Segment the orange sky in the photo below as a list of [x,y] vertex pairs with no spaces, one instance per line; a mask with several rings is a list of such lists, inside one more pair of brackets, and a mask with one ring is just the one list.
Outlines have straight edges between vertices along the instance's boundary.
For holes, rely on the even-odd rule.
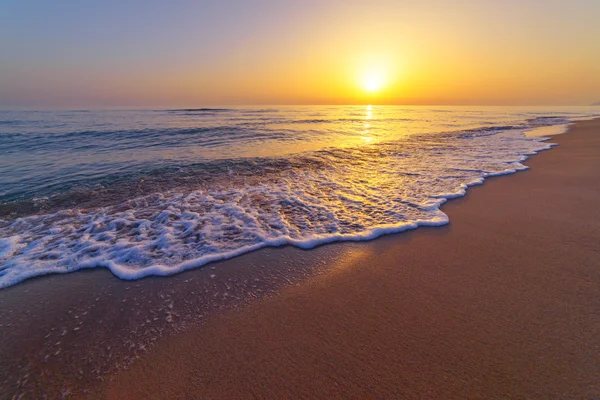
[[[5,55],[0,75],[0,106],[186,106],[254,104],[583,104],[600,101],[600,24],[600,1],[523,0],[519,1],[355,1],[229,1],[217,2],[175,1],[166,6],[156,2],[109,1],[91,6],[69,1],[50,7],[40,1],[0,2],[0,51]],[[370,94],[364,87],[365,79],[380,81],[380,89]]]

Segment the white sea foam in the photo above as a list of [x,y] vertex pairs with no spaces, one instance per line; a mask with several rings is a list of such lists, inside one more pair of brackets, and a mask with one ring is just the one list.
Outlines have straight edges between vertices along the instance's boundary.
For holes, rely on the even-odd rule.
[[480,184],[486,177],[512,173],[527,168],[520,163],[535,152],[550,148],[545,138],[527,138],[520,129],[471,131],[467,134],[423,134],[360,148],[336,149],[303,154],[291,168],[249,179],[216,182],[207,187],[183,187],[176,190],[133,199],[117,206],[88,210],[73,208],[46,215],[33,215],[0,224],[0,261],[0,287],[6,287],[31,277],[52,273],[65,273],[84,268],[105,267],[121,279],[137,279],[150,275],[168,275],[268,246],[292,245],[306,249],[329,242],[370,240],[382,235],[423,226],[445,225],[449,219],[439,208],[447,199],[464,195],[469,186]]

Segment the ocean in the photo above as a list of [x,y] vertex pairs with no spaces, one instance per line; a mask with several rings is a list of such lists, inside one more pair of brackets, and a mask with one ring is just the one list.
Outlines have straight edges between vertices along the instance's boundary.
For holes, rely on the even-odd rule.
[[600,115],[598,107],[520,107],[278,106],[140,110],[0,111],[0,288],[11,286],[28,278],[51,273],[66,273],[85,268],[108,268],[121,279],[136,279],[151,275],[169,275],[268,246],[291,245],[307,249],[328,242],[370,240],[384,234],[449,223],[440,207],[447,199],[464,195],[469,186],[480,184],[487,177],[513,173],[527,168],[521,163],[529,156],[552,146],[546,135],[562,132],[573,121]]

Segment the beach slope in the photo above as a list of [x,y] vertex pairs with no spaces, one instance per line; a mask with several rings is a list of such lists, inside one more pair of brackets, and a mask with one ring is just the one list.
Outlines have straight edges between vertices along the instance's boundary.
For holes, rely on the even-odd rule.
[[[501,398],[600,398],[600,160],[600,122],[596,120],[577,123],[567,134],[552,138],[560,147],[532,157],[526,164],[532,169],[511,176],[488,179],[484,185],[470,189],[466,197],[448,202],[443,208],[452,222],[442,228],[423,228],[366,243],[325,246],[319,250],[352,245],[342,258],[328,266],[328,271],[239,310],[232,310],[209,320],[204,326],[164,340],[128,370],[116,374],[98,388],[98,397],[114,399],[153,398],[390,398],[482,399]],[[276,249],[282,261],[302,254],[293,248]]]

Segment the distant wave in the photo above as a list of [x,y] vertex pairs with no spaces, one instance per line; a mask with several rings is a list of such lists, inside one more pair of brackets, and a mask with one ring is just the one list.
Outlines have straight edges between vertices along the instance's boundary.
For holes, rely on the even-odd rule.
[[176,109],[156,110],[154,111],[158,111],[176,113],[180,115],[199,115],[206,114],[208,115],[222,113],[240,113],[246,115],[257,115],[269,113],[277,113],[281,111],[281,110],[273,108],[257,109],[229,108],[184,108],[182,109]]
[[235,109],[219,108],[188,108],[184,109],[179,109],[161,110],[161,111],[182,112],[186,112],[205,113],[224,112],[228,112],[235,111]]
[[526,119],[526,123],[532,127],[567,124],[571,122],[570,119],[566,118],[561,115],[551,115],[547,116],[542,116]]

